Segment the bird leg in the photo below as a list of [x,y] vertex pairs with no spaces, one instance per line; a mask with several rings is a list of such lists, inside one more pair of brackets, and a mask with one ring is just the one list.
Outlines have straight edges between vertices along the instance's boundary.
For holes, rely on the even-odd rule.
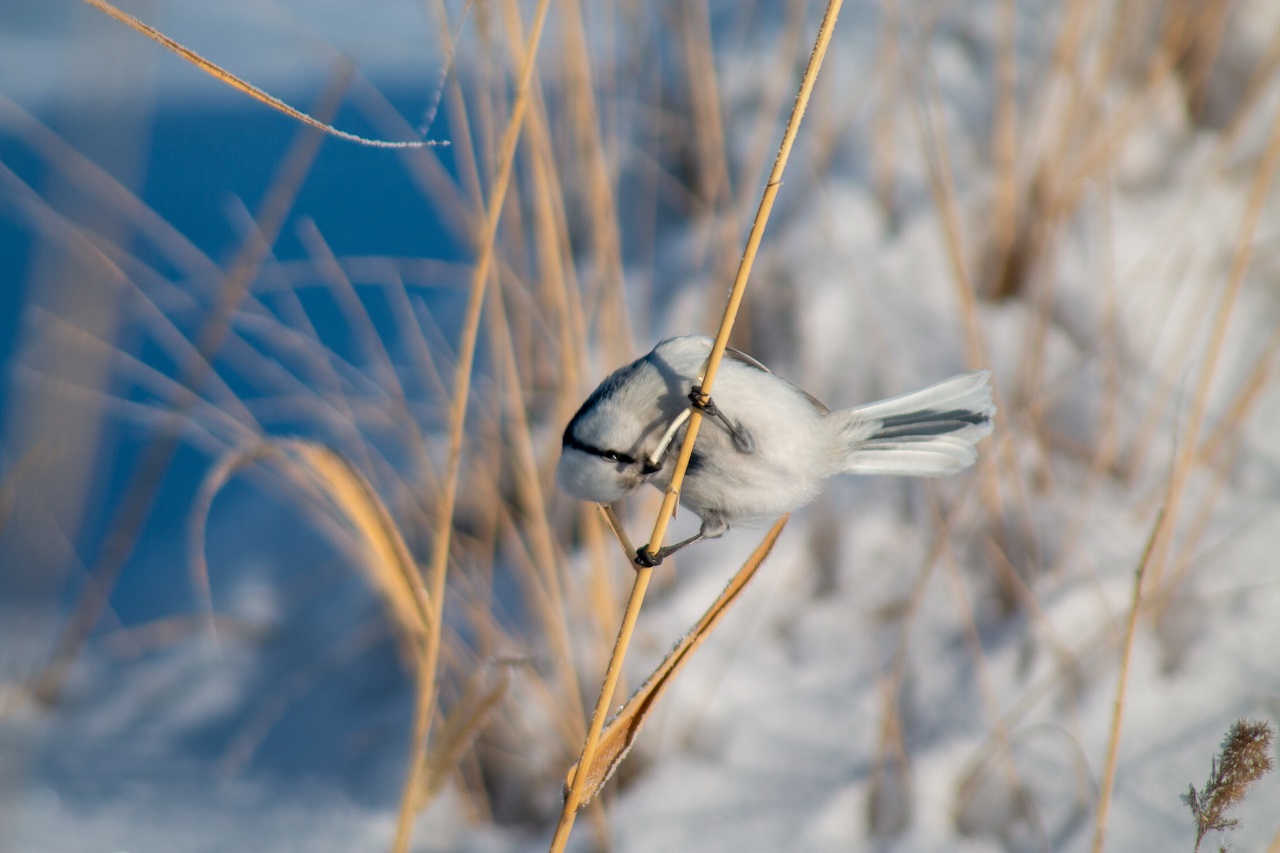
[[755,452],[755,445],[754,440],[748,431],[735,424],[718,408],[709,394],[703,392],[701,386],[693,386],[688,396],[693,406],[699,410],[705,415],[718,419],[730,434],[735,446],[740,452],[749,454]]
[[679,542],[662,547],[655,553],[648,551],[648,544],[640,546],[633,561],[637,566],[647,568],[655,567],[660,564],[668,557],[687,546],[700,541],[718,538],[728,530],[728,526],[724,521],[718,520],[711,522],[704,520],[697,534]]

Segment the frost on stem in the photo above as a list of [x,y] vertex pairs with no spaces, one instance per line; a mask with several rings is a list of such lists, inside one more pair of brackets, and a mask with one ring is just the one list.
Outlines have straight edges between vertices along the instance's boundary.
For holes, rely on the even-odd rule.
[[1192,810],[1197,831],[1194,851],[1198,853],[1204,836],[1211,831],[1232,829],[1238,824],[1238,820],[1227,817],[1227,811],[1244,799],[1251,784],[1274,768],[1270,752],[1274,732],[1270,723],[1266,721],[1238,720],[1230,729],[1221,744],[1221,755],[1213,757],[1209,779],[1199,793],[1192,784],[1182,798]]

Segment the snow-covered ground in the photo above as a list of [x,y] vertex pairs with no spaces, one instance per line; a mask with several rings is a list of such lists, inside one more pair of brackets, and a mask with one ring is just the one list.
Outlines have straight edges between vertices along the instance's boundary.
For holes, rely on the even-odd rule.
[[[842,479],[790,524],[761,574],[672,687],[606,798],[608,843],[617,851],[1087,851],[1092,845],[1134,578],[1163,503],[1174,524],[1167,556],[1148,577],[1128,675],[1106,846],[1111,851],[1191,851],[1195,832],[1181,794],[1203,783],[1224,732],[1239,717],[1280,719],[1280,452],[1280,384],[1273,380],[1280,208],[1268,193],[1252,235],[1247,214],[1280,90],[1272,79],[1239,127],[1190,116],[1181,77],[1169,76],[1140,98],[1138,70],[1099,86],[1081,124],[1120,128],[1053,228],[1036,272],[1014,297],[977,302],[969,332],[946,229],[955,223],[975,287],[1000,179],[991,156],[1000,3],[924,10],[906,3],[892,119],[886,125],[874,94],[888,92],[879,3],[848,4],[746,300],[753,353],[834,406],[911,390],[981,361],[992,370],[1002,416],[976,470],[941,483]],[[303,520],[255,489],[232,485],[214,506],[209,525],[216,609],[229,620],[220,644],[184,627],[152,634],[108,629],[87,647],[58,706],[42,709],[9,682],[0,721],[0,849],[22,851],[387,850],[394,830],[411,700],[375,595],[322,544],[295,549],[284,571],[266,554]],[[1066,176],[1104,133],[1063,125],[1065,84],[1046,70],[1061,10],[1020,2],[1014,41],[1018,81],[1018,182]],[[762,532],[745,529],[687,552],[654,583],[627,671],[635,684],[713,599]],[[544,790],[522,793],[524,821],[494,827],[451,785],[420,819],[414,850],[514,853],[547,849],[559,778],[547,775]],[[744,31],[718,6],[710,17],[732,170],[744,166],[762,102],[796,63],[758,59],[774,38]],[[639,350],[703,317],[709,268],[703,220],[658,235],[656,268],[629,268],[633,282],[689,280],[690,288],[637,287],[658,297],[653,328],[636,329]],[[1280,4],[1256,2],[1235,9],[1210,91],[1242,92]],[[1263,851],[1280,845],[1280,774],[1267,776],[1234,813],[1241,826],[1208,844]],[[18,671],[48,639],[49,617],[17,597],[0,604],[0,662]],[[186,589],[184,511],[145,553]],[[1252,252],[1219,354],[1210,356],[1213,323],[1244,236]],[[1168,503],[1168,477],[1193,425],[1201,442],[1224,431]],[[948,152],[953,201],[939,202],[929,169],[929,132]],[[886,213],[875,163],[892,153],[893,215]],[[599,823],[582,814],[569,849],[592,850]],[[1203,425],[1192,413],[1204,370],[1215,365]],[[547,426],[545,452],[554,454],[559,425]],[[644,152],[625,152],[620,166],[637,169]],[[198,611],[190,596],[173,613]]]

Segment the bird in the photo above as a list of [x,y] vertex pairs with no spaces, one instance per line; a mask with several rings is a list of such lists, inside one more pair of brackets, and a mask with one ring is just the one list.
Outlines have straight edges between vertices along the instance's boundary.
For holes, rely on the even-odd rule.
[[611,372],[589,395],[565,427],[555,478],[560,489],[576,499],[611,505],[648,483],[663,491],[669,487],[684,434],[692,406],[702,408],[704,416],[680,490],[680,503],[701,519],[697,535],[652,552],[642,545],[635,560],[641,565],[654,565],[690,544],[719,537],[733,526],[769,521],[812,502],[826,478],[839,474],[939,477],[955,474],[976,463],[976,443],[991,432],[995,413],[989,370],[964,372],[917,391],[835,412],[809,393],[738,350],[726,347],[709,399],[697,386],[714,343],[708,336],[690,335],[664,339],[644,356]]

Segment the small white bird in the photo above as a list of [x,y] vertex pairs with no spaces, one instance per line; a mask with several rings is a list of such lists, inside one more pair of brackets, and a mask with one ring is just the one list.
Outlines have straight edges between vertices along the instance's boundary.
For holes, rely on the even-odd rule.
[[[702,519],[699,534],[651,553],[641,546],[636,561],[651,566],[690,543],[720,536],[732,525],[772,519],[811,502],[824,479],[837,473],[945,476],[959,472],[976,462],[976,442],[991,431],[994,409],[988,371],[969,371],[915,392],[834,413],[814,397],[739,351],[727,349],[718,371],[681,490],[680,502]],[[608,505],[649,483],[664,491],[670,483],[691,404],[691,392],[711,350],[713,340],[703,335],[662,340],[649,354],[613,372],[589,396],[564,430],[556,481],[565,492],[579,499]]]

